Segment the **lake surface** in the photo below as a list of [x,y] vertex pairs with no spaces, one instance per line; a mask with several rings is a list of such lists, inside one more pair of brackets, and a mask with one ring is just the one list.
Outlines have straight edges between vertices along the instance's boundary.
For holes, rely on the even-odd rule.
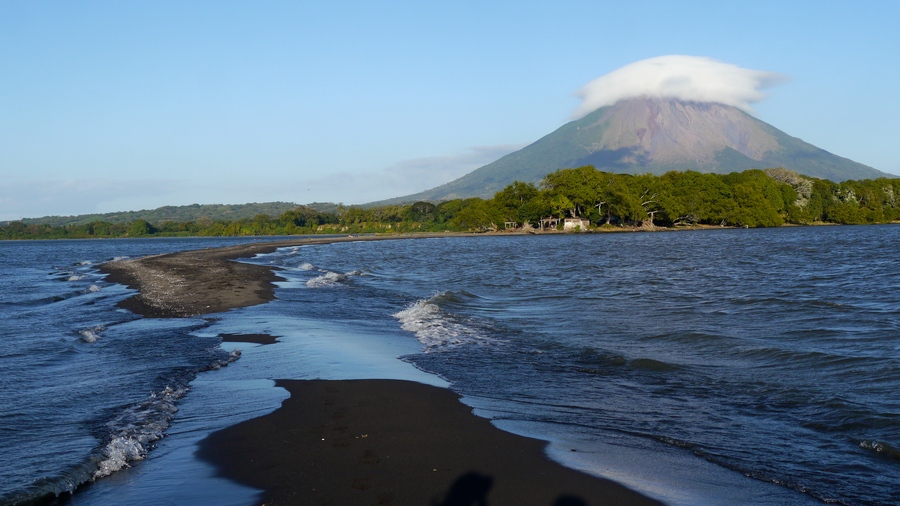
[[[611,478],[672,504],[895,504],[900,482],[900,274],[897,260],[900,226],[869,226],[680,232],[447,238],[345,243],[286,248],[250,261],[282,268],[277,301],[203,318],[168,320],[139,318],[114,306],[133,291],[104,281],[94,265],[112,258],[233,244],[254,239],[109,240],[0,243],[0,313],[8,342],[0,354],[0,382],[9,399],[0,409],[0,503],[18,503],[40,494],[76,489],[73,504],[214,502],[218,504],[251,504],[259,492],[225,482],[193,457],[194,444],[209,432],[277,408],[286,393],[272,385],[275,378],[398,378],[448,386],[499,428],[551,441],[547,453],[566,465]],[[220,334],[260,333],[282,336],[275,345],[221,344]]]

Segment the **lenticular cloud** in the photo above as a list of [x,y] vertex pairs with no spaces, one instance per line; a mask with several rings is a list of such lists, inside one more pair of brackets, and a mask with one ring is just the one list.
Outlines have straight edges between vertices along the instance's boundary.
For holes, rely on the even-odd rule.
[[735,106],[750,113],[752,104],[766,97],[759,89],[775,84],[784,78],[778,73],[746,69],[704,57],[669,55],[642,60],[622,67],[587,84],[576,93],[582,100],[581,106],[573,113],[573,117],[581,117],[601,107],[614,104],[623,99],[644,96],[659,98],[671,98],[696,102],[712,102]]

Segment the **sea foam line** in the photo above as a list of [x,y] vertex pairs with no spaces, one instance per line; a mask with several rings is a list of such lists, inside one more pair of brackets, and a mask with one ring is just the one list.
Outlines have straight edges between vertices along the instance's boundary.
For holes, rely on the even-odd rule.
[[93,479],[98,479],[130,466],[133,461],[144,460],[155,442],[161,439],[177,411],[176,401],[187,393],[188,387],[173,387],[167,387],[160,391],[152,393],[147,400],[130,407],[108,424],[112,437],[103,450],[103,458],[98,465],[98,469],[94,472]]
[[[151,393],[147,399],[127,408],[107,425],[110,430],[110,440],[103,449],[97,468],[92,477],[93,481],[130,466],[132,462],[143,460],[153,448],[156,442],[165,437],[168,428],[178,409],[176,404],[190,389],[188,382],[190,378],[183,383],[176,380],[176,386],[168,386],[157,392]],[[239,359],[242,351],[235,349],[229,353],[219,349],[218,356],[211,361],[209,365],[196,372],[201,372],[220,369]]]

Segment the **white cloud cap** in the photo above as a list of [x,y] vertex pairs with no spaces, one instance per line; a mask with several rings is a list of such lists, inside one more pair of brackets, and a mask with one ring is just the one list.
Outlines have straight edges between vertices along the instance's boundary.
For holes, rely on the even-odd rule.
[[594,80],[583,87],[575,94],[582,99],[582,103],[573,114],[577,119],[601,107],[614,104],[622,99],[646,96],[656,98],[672,98],[686,101],[719,103],[736,107],[751,113],[751,104],[762,100],[766,96],[759,90],[785,80],[782,75],[772,72],[746,69],[704,57],[677,55],[671,55],[651,58],[632,63]]

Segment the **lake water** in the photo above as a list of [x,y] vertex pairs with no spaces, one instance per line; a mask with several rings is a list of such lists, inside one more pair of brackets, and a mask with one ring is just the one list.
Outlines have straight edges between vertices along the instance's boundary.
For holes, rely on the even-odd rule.
[[[273,386],[273,379],[401,378],[451,387],[479,414],[505,430],[549,440],[548,454],[567,465],[616,480],[671,504],[896,504],[900,480],[900,275],[897,259],[900,226],[870,226],[679,232],[446,238],[349,243],[286,248],[250,261],[282,268],[277,301],[201,318],[169,320],[139,318],[114,306],[133,291],[105,282],[94,266],[112,258],[233,244],[257,239],[104,240],[0,243],[0,313],[8,338],[0,357],[0,381],[8,399],[0,409],[0,504],[17,504],[43,494],[76,490],[72,504],[253,503],[258,492],[218,479],[213,470],[193,457],[195,443],[211,431],[276,409],[286,394]],[[282,337],[273,345],[221,343],[221,334],[264,332]]]

